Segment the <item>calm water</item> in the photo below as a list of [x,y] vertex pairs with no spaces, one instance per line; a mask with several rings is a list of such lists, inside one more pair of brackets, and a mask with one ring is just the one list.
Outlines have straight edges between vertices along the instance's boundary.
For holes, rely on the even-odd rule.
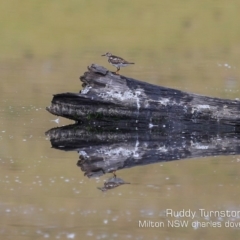
[[[156,84],[205,95],[233,99],[239,98],[240,55],[240,44],[238,1],[222,1],[214,5],[208,1],[192,2],[137,1],[116,3],[112,1],[103,1],[99,3],[89,1],[51,2],[45,1],[37,3],[27,0],[20,4],[9,1],[0,3],[1,34],[0,59],[1,98],[0,103],[0,197],[0,229],[1,239],[16,239],[20,240],[39,239],[214,239],[239,239],[239,217],[210,216],[202,215],[199,209],[211,211],[240,211],[239,199],[240,195],[240,156],[221,156],[160,163],[118,171],[117,176],[131,183],[105,192],[98,190],[112,174],[108,174],[97,178],[87,178],[76,164],[79,158],[77,152],[66,152],[53,149],[45,135],[46,131],[54,127],[66,125],[73,122],[49,114],[45,109],[50,104],[53,94],[64,92],[77,92],[82,88],[79,78],[91,63],[97,63],[114,70],[100,54],[109,51],[137,64],[121,70],[120,74]],[[167,209],[197,212],[193,219],[186,216],[166,216]],[[188,227],[169,226],[167,222],[174,220],[188,220]],[[139,227],[139,221],[146,221],[165,224],[160,227]],[[202,225],[193,225],[198,220]],[[228,221],[235,225],[228,226]]]

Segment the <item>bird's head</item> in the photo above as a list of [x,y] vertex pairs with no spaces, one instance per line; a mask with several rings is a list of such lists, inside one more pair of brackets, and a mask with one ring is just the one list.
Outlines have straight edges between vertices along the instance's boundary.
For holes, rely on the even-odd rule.
[[112,55],[112,54],[108,52],[102,55],[103,56],[111,57]]

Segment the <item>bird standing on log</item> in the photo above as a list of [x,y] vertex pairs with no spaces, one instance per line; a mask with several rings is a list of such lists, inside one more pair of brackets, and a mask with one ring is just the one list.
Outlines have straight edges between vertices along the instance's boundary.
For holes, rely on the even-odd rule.
[[120,67],[125,67],[131,64],[135,64],[131,62],[129,62],[120,57],[112,55],[112,54],[108,52],[104,54],[101,56],[105,56],[108,57],[108,61],[109,63],[117,68],[117,71],[115,72],[117,75],[120,69]]

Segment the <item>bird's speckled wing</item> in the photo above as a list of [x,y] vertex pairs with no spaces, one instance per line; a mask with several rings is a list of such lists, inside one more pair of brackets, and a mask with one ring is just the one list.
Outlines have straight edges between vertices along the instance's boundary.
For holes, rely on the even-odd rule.
[[123,59],[123,58],[112,55],[109,59],[111,60],[112,64],[134,64],[132,63],[131,63]]

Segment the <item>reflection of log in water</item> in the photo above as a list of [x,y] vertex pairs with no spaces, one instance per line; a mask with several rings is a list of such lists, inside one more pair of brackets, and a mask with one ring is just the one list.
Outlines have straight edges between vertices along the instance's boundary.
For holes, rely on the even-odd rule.
[[120,120],[125,121],[129,128],[134,125],[139,128],[144,125],[164,127],[172,129],[185,126],[189,129],[211,131],[222,130],[235,132],[240,130],[240,102],[238,101],[219,99],[184,92],[177,90],[154,85],[111,73],[104,68],[93,64],[85,74],[81,78],[84,88],[79,94],[69,93],[58,94],[54,96],[51,105],[46,109],[51,113],[56,115],[65,117],[80,122],[86,122],[91,126],[98,119],[114,124]]
[[222,134],[219,132],[208,135],[203,133],[198,132],[177,134],[171,133],[152,133],[150,131],[138,131],[128,132],[119,130],[111,131],[103,131],[90,129],[85,126],[74,125],[52,129],[45,133],[49,136],[52,146],[57,149],[71,151],[78,151],[80,158],[78,164],[88,177],[93,177],[100,176],[106,173],[126,168],[160,162],[207,156],[224,155],[231,155],[240,154],[240,136],[236,134]]

